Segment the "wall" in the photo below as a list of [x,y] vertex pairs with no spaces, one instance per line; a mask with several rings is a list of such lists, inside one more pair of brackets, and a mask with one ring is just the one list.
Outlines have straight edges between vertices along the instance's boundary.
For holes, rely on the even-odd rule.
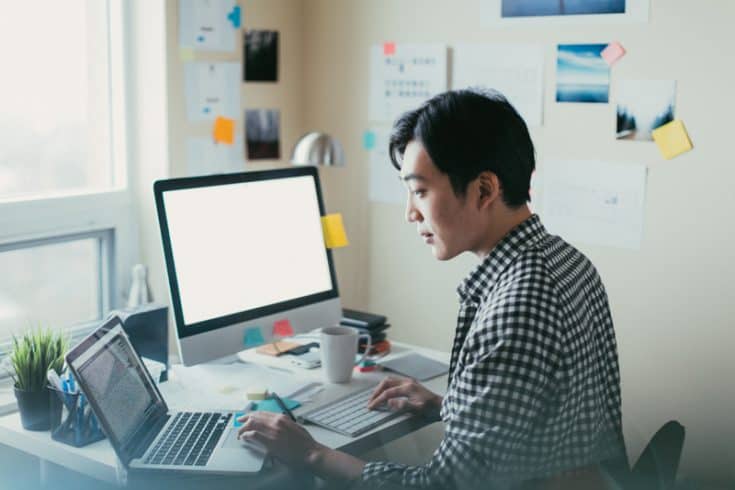
[[[361,133],[368,127],[367,108],[369,46],[389,40],[400,42],[502,42],[539,43],[547,48],[544,127],[531,130],[540,162],[549,157],[597,159],[649,164],[644,240],[640,250],[633,251],[575,243],[596,264],[608,289],[618,337],[623,387],[625,432],[631,458],[635,458],[652,433],[668,419],[678,419],[687,429],[681,474],[718,481],[735,482],[735,385],[732,380],[735,368],[731,351],[735,344],[734,309],[735,238],[729,212],[735,209],[735,194],[731,190],[735,169],[730,150],[729,120],[735,106],[730,91],[735,75],[729,52],[734,40],[729,21],[735,16],[735,4],[721,0],[694,4],[684,0],[653,1],[649,24],[579,26],[558,28],[540,26],[490,30],[478,24],[478,1],[402,0],[308,0],[304,22],[308,31],[306,50],[306,120],[309,125],[334,132],[344,144],[349,167],[322,175],[331,209],[343,212],[353,246],[342,253],[338,273],[346,304],[386,313],[392,320],[391,337],[448,351],[453,333],[457,304],[455,286],[477,260],[467,255],[446,263],[437,263],[415,233],[415,227],[405,224],[402,207],[367,202],[368,157],[361,147]],[[614,141],[614,105],[555,104],[555,46],[559,43],[607,42],[618,39],[630,52],[612,71],[612,101],[617,79],[677,79],[676,114],[685,121],[696,150],[669,162],[662,160],[654,144]]]

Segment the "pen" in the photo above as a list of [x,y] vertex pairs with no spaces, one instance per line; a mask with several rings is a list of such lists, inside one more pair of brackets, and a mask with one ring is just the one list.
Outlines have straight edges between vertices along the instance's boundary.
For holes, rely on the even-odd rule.
[[274,399],[281,409],[295,422],[297,422],[297,420],[293,413],[291,411],[277,394],[271,391],[270,395],[272,399]]

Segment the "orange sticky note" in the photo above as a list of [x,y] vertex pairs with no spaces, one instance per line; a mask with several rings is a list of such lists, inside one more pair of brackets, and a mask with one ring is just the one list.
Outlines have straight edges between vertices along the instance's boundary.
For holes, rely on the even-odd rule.
[[343,223],[342,216],[340,213],[336,213],[321,217],[324,240],[327,248],[338,248],[347,246],[349,244]]
[[213,136],[216,143],[222,143],[230,145],[234,144],[234,131],[235,121],[232,119],[219,116],[215,119],[213,132]]
[[283,337],[294,336],[294,331],[288,319],[282,319],[274,322],[273,329],[273,335]]
[[626,54],[626,51],[620,43],[615,41],[606,46],[600,53],[601,57],[606,61],[608,65],[612,65],[619,59]]
[[693,146],[682,121],[680,120],[674,120],[653,130],[652,136],[663,156],[667,160],[675,157],[692,149]]
[[394,42],[387,42],[383,44],[383,51],[384,55],[394,55],[396,50],[396,47]]

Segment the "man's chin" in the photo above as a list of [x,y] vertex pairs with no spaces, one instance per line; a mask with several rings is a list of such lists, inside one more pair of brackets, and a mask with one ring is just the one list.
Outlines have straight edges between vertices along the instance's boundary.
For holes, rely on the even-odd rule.
[[435,245],[432,248],[432,253],[437,260],[441,261],[445,261],[449,260],[453,258],[458,254],[454,253],[450,253],[449,251],[442,249],[438,249]]

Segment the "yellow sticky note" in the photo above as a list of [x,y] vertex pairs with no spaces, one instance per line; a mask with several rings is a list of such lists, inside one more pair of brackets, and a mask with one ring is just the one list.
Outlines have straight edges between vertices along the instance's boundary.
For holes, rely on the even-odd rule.
[[652,130],[652,137],[657,144],[663,156],[667,160],[691,150],[693,146],[682,121],[680,120],[675,120]]
[[230,145],[234,143],[234,132],[235,120],[219,116],[215,119],[213,132],[213,136],[216,143],[222,143]]
[[180,48],[179,53],[180,60],[185,62],[192,61],[194,60],[195,56],[194,50],[190,48]]
[[343,223],[342,216],[340,213],[327,215],[322,217],[322,226],[325,243],[327,248],[336,248],[348,246],[349,244]]

